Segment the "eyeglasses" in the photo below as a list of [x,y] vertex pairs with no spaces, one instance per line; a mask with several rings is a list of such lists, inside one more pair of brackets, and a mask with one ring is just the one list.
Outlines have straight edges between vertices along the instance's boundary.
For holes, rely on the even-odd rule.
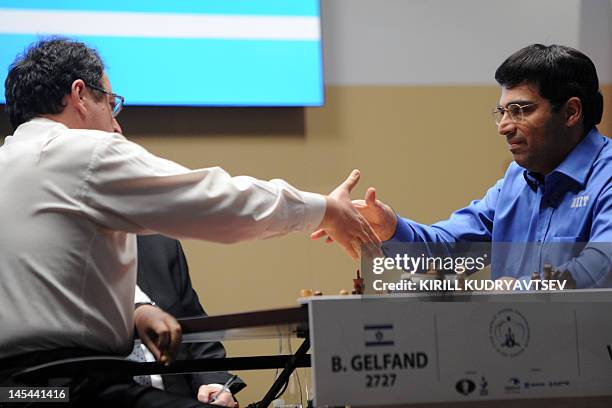
[[518,123],[522,122],[524,119],[525,108],[530,108],[537,105],[537,103],[531,103],[523,105],[512,103],[505,108],[501,106],[497,106],[491,113],[495,121],[496,125],[499,126],[503,119],[505,113],[507,112],[513,122]]
[[124,97],[111,92],[101,87],[100,87],[86,83],[86,86],[103,93],[113,98],[112,107],[112,115],[115,119],[121,111],[123,107],[124,101]]

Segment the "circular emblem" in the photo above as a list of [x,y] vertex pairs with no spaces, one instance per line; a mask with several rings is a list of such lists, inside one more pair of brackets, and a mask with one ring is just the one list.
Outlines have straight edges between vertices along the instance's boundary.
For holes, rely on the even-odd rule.
[[457,392],[466,396],[472,393],[476,388],[476,384],[470,379],[462,379],[457,382],[455,387]]
[[492,318],[489,328],[489,337],[492,345],[498,353],[506,357],[515,357],[521,354],[527,348],[530,338],[530,334],[528,322],[522,314],[514,309],[508,308],[500,311]]

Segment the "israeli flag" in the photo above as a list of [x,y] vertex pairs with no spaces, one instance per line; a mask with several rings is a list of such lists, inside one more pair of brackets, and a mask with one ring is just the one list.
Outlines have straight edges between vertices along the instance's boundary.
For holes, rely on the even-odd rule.
[[372,324],[370,325],[364,325],[365,345],[366,347],[387,346],[394,346],[394,337],[393,324]]

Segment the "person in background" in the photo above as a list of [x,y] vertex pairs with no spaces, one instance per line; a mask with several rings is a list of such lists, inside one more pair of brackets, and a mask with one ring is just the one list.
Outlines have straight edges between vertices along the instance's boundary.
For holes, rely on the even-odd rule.
[[[137,283],[139,288],[154,302],[155,306],[167,312],[176,318],[206,316],[197,294],[192,287],[187,263],[180,241],[161,235],[137,236],[138,250],[138,266]],[[226,406],[234,406],[234,400],[233,395],[245,387],[245,383],[239,379],[233,382],[230,388],[231,393],[224,393],[216,395],[231,376],[228,372],[203,372],[183,375],[162,376],[161,378],[153,378],[153,385],[162,380],[162,388],[169,393],[195,398],[202,402],[207,403],[215,396],[215,404]],[[190,359],[223,358],[226,354],[223,345],[218,342],[209,342],[205,343],[183,343],[179,350],[177,358],[181,360]]]

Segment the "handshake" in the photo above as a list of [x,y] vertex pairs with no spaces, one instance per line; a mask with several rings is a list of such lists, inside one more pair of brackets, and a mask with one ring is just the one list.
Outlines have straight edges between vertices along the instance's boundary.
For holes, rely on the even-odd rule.
[[325,238],[326,243],[336,242],[354,259],[358,259],[362,249],[367,253],[363,254],[372,257],[379,256],[381,241],[390,239],[395,232],[397,221],[395,213],[391,207],[376,199],[376,190],[371,187],[366,191],[365,200],[351,200],[350,193],[359,181],[360,175],[359,170],[353,170],[347,179],[343,182],[326,197],[327,207],[323,220],[316,231],[311,234],[311,239],[318,239]]

